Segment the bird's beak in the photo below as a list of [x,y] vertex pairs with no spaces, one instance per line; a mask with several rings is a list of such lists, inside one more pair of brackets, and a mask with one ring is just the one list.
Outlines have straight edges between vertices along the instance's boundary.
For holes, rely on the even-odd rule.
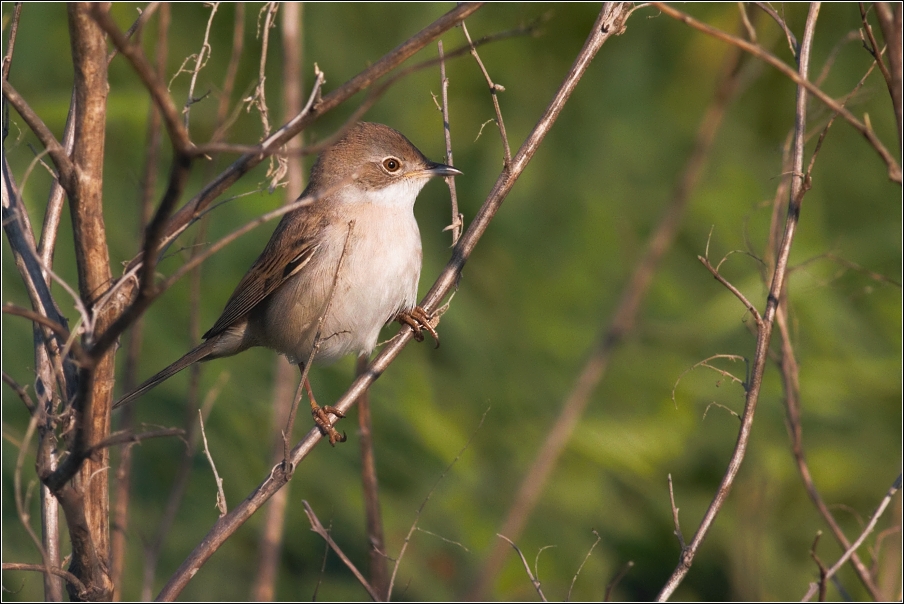
[[424,177],[429,178],[439,176],[444,177],[462,175],[463,173],[459,170],[451,166],[439,163],[430,162],[426,169],[419,170],[410,175],[416,177]]

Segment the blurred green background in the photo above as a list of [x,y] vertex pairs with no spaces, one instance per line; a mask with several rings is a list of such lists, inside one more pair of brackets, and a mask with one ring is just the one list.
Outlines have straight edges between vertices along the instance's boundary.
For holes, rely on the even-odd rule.
[[[517,490],[619,298],[678,181],[729,47],[647,8],[633,14],[623,35],[606,43],[466,266],[460,287],[439,329],[443,347],[410,345],[372,390],[376,454],[389,555],[396,558],[421,503],[436,483],[400,567],[395,599],[456,600],[470,594]],[[724,407],[741,413],[744,390],[720,374],[691,366],[717,353],[752,357],[755,343],[744,308],[696,260],[708,246],[714,261],[736,249],[763,256],[774,193],[782,177],[782,148],[793,123],[795,87],[772,68],[747,64],[744,89],[729,109],[679,232],[656,274],[635,326],[619,347],[517,543],[537,571],[547,597],[562,600],[598,533],[601,538],[574,585],[572,600],[600,600],[608,583],[629,560],[635,563],[612,593],[614,599],[652,599],[679,560],[666,480],[672,474],[684,534],[689,541],[725,470],[739,423]],[[829,133],[815,168],[792,254],[788,292],[802,391],[804,443],[816,484],[852,540],[901,469],[901,188],[889,182],[880,158],[852,128],[839,120]],[[676,599],[799,599],[818,574],[809,550],[820,529],[819,557],[829,565],[841,553],[802,487],[789,447],[779,374],[774,363],[767,370],[750,450],[731,495]],[[298,469],[291,487],[277,599],[309,599],[319,581],[318,600],[367,599],[347,569],[331,554],[321,575],[325,544],[310,529],[300,501],[307,500],[359,568],[367,565],[355,413],[340,425],[350,441],[334,448],[321,444]],[[479,52],[493,79],[506,87],[499,100],[514,153],[563,79],[596,17],[599,5],[488,5],[466,21],[474,39],[541,20],[537,33],[485,45]],[[230,374],[205,427],[232,508],[269,473],[273,352],[257,349],[203,366],[202,389]],[[450,4],[312,4],[304,6],[304,80],[310,84],[316,62],[332,90],[451,8]],[[111,63],[104,211],[114,272],[139,249],[138,199],[146,145],[147,93],[124,59]],[[502,168],[502,149],[494,126],[491,100],[475,61],[465,56],[449,61],[451,126],[461,210],[470,222]],[[73,83],[64,6],[28,3],[24,9],[10,80],[53,131],[61,134]],[[184,446],[175,438],[136,446],[125,599],[139,598],[143,547],[154,535]],[[442,121],[430,93],[440,94],[439,71],[435,66],[401,79],[364,117],[402,130],[430,159],[443,160]],[[258,514],[215,554],[181,595],[186,600],[249,598],[262,519]],[[214,484],[206,461],[197,454],[190,485],[159,564],[155,593],[216,520]],[[12,389],[3,386],[3,561],[38,562],[39,557],[16,516],[12,475],[28,416]],[[185,279],[149,309],[140,376],[150,375],[188,350],[189,291]],[[268,224],[207,261],[203,270],[202,329],[209,327],[273,230]],[[223,5],[214,20],[210,61],[201,73],[195,95],[211,92],[191,113],[192,140],[208,141],[230,49],[235,5]],[[424,189],[416,209],[424,245],[423,293],[450,257],[448,193],[439,181]],[[211,242],[283,201],[281,191],[268,195],[263,165],[235,184],[227,196],[244,195],[213,212],[207,239]],[[50,177],[42,166],[27,170],[40,146],[15,112],[5,149],[38,229]],[[876,568],[889,598],[900,598],[900,533],[880,533],[901,523],[900,495],[860,555]],[[200,44],[210,9],[201,4],[178,4],[173,8],[167,81]],[[824,5],[817,27],[811,72],[817,75],[836,44],[862,24],[856,4]],[[893,150],[898,143],[887,88],[876,70],[850,105]],[[181,374],[138,402],[138,420],[150,426],[182,425],[187,376]],[[3,315],[3,370],[23,385],[34,380],[30,327],[24,319]],[[838,98],[852,89],[873,60],[856,39],[843,45],[822,88]],[[761,310],[766,302],[760,263],[748,254],[733,254],[721,270]],[[232,104],[249,94],[257,76],[261,40],[255,36],[259,5],[248,5],[243,57]],[[528,601],[538,597],[513,552],[488,597]],[[320,403],[338,398],[353,378],[353,359],[311,372]],[[272,122],[282,124],[279,28],[271,38],[267,87]],[[734,34],[739,31],[738,7],[726,4],[687,7],[696,17]],[[5,600],[42,599],[39,574],[4,573]],[[789,64],[794,62],[777,24],[759,13],[755,21],[760,41]],[[28,306],[8,247],[3,244],[3,301]],[[306,140],[327,138],[350,115],[364,94],[313,124]],[[252,145],[262,136],[258,115],[242,112],[227,140]],[[54,268],[76,284],[66,212]],[[784,7],[791,30],[802,38],[806,6]],[[125,30],[143,5],[115,4],[113,14]],[[847,568],[838,577],[851,598],[868,596]],[[811,105],[810,131],[818,133],[830,115],[819,103]],[[185,199],[199,190],[211,168],[198,161]],[[161,263],[158,271],[170,275],[188,256],[179,251]],[[182,74],[170,86],[177,104],[184,102],[189,78]],[[465,42],[460,28],[442,36],[447,53]],[[72,322],[77,315],[67,294],[57,286],[59,304]],[[142,39],[149,53],[158,22],[152,18]],[[850,268],[827,254],[887,277],[891,283]],[[743,363],[715,363],[743,379]],[[23,477],[33,482],[33,442]],[[435,43],[409,63],[436,57]],[[300,414],[295,436],[309,429],[307,414]],[[9,4],[3,4],[4,40],[8,36]],[[442,474],[471,438],[470,445],[447,474]],[[172,249],[191,245],[191,233]]]

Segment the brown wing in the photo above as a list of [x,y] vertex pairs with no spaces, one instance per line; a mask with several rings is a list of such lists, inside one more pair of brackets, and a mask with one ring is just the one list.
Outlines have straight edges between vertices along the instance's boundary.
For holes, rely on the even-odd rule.
[[319,234],[323,231],[318,220],[312,220],[308,208],[304,208],[286,215],[281,221],[264,250],[239,283],[226,305],[223,312],[212,328],[204,334],[203,338],[208,339],[221,333],[245,316],[255,307],[287,280],[305,267],[315,255],[320,246]]

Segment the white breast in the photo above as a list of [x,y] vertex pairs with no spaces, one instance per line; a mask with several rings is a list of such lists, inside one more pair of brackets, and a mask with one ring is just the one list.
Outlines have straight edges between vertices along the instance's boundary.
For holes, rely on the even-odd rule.
[[[315,335],[322,317],[316,362],[329,363],[348,354],[370,353],[375,346],[381,327],[401,311],[414,308],[421,265],[421,241],[417,223],[412,212],[416,188],[410,204],[400,204],[398,195],[385,198],[386,203],[342,204],[342,221],[331,221],[325,238],[312,262],[268,298],[264,325],[267,345],[286,355],[295,363],[307,363],[314,345]],[[335,282],[335,290],[329,298]]]

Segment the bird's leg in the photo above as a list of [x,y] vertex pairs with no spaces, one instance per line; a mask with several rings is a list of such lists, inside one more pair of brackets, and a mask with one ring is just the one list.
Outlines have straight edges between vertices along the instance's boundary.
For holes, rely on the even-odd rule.
[[432,337],[435,341],[435,348],[439,348],[439,337],[433,323],[438,320],[428,315],[421,306],[416,306],[408,311],[400,312],[395,319],[404,325],[408,326],[412,329],[414,339],[419,342],[423,342],[424,338],[422,331],[426,330]]
[[[315,399],[308,379],[304,378],[305,380],[304,385],[309,397],[311,406],[311,412],[315,423],[324,435],[328,437],[331,445],[335,445],[336,442],[344,442],[348,439],[345,433],[340,433],[333,427],[327,414],[332,414],[339,418],[345,418],[344,414],[336,408],[331,406],[326,406],[322,407],[317,404]],[[303,370],[303,366],[299,364],[299,368]]]

